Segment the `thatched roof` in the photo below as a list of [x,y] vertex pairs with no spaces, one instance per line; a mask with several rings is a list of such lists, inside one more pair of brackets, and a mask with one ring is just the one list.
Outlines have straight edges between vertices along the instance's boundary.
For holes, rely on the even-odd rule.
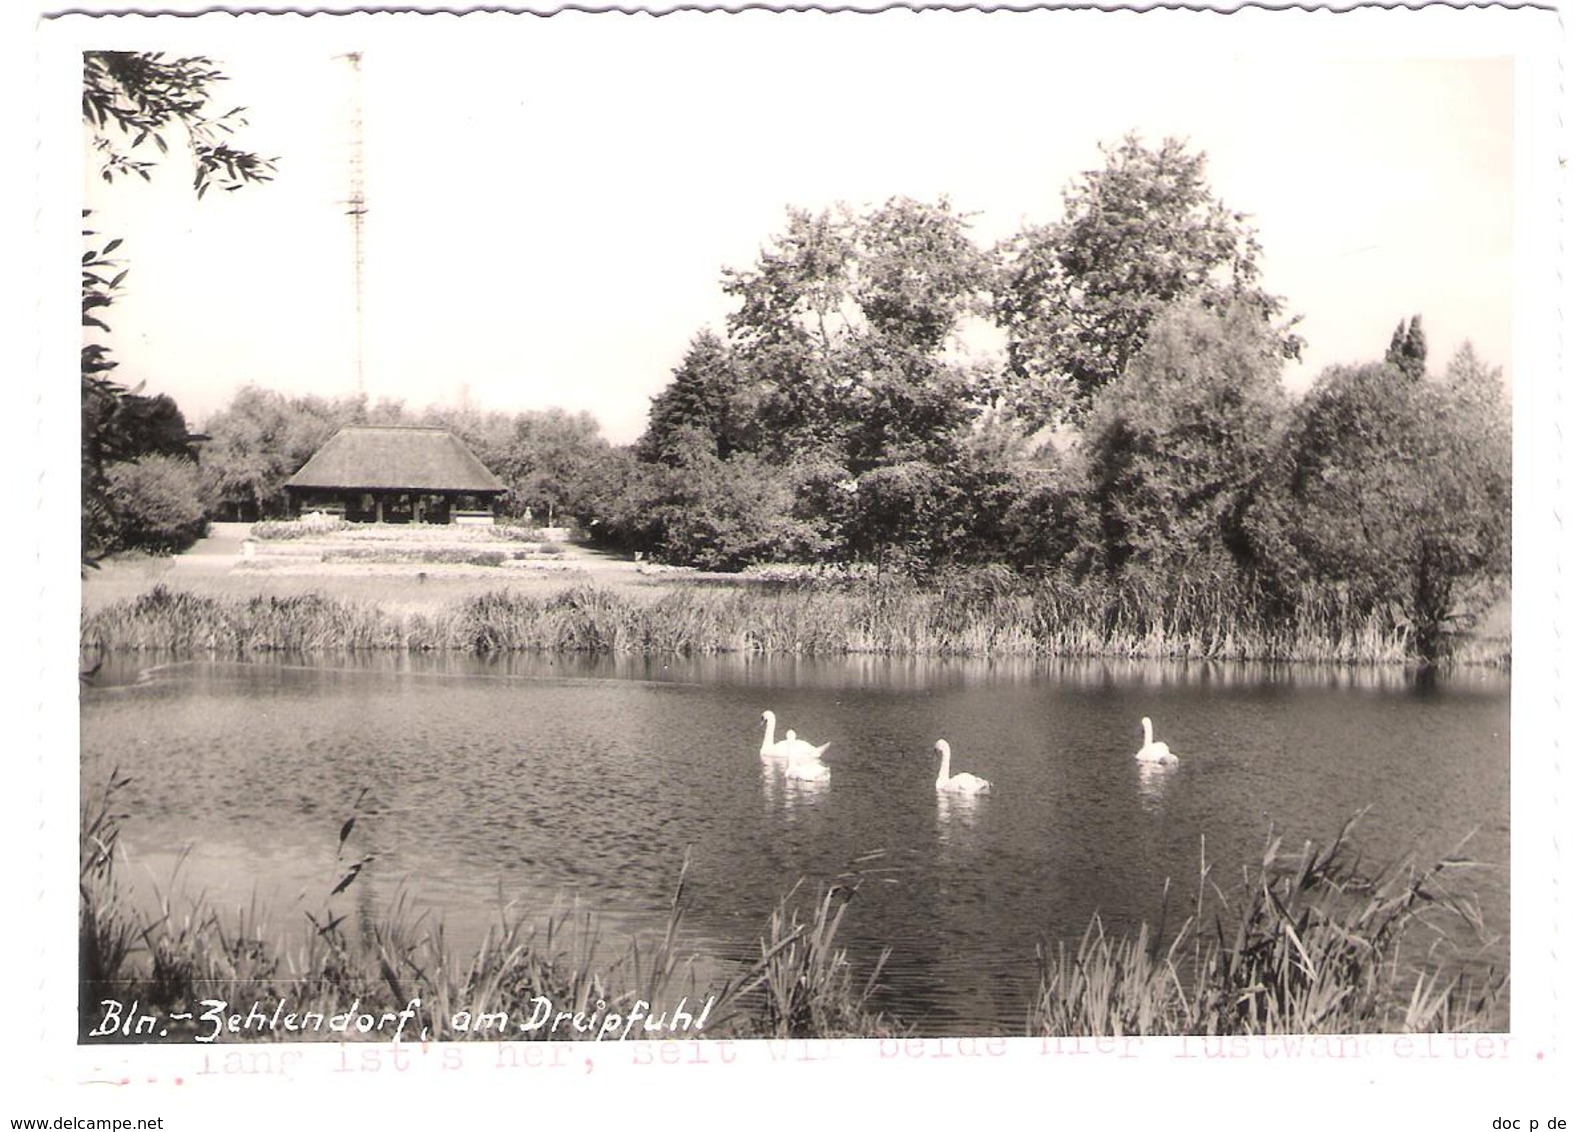
[[442,428],[399,426],[350,426],[341,429],[284,485],[289,488],[367,489],[425,491],[457,491],[477,494],[503,492],[504,486],[457,437]]

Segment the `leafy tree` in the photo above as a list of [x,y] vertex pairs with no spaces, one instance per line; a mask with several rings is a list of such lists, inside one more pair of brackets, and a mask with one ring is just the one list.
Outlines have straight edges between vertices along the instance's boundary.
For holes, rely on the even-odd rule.
[[188,459],[154,452],[135,461],[114,464],[107,470],[108,495],[116,523],[113,545],[119,548],[137,547],[164,552],[176,552],[190,545],[203,533],[205,512],[196,464]]
[[[1154,321],[1168,305],[1189,296],[1216,310],[1234,302],[1274,325],[1284,304],[1258,287],[1260,246],[1247,217],[1213,198],[1205,178],[1206,155],[1189,152],[1182,140],[1168,139],[1152,150],[1131,133],[1114,147],[1101,146],[1106,167],[1084,174],[1064,191],[1064,218],[1056,223],[1028,227],[1002,249],[1006,261],[996,289],[995,314],[1008,337],[1009,403],[1033,425],[1082,420],[1099,390],[1117,380],[1141,351]],[[1297,356],[1303,342],[1285,326],[1276,328],[1277,347],[1287,356]]]
[[[635,451],[640,460],[678,470],[677,480],[654,469],[640,479],[652,508],[643,520],[607,524],[634,547],[695,564],[804,557],[811,549],[915,562],[924,558],[919,547],[946,542],[901,501],[907,488],[933,484],[940,500],[957,497],[949,467],[992,393],[988,368],[959,361],[954,348],[965,320],[986,310],[987,259],[968,236],[967,219],[944,200],[927,204],[898,196],[859,215],[843,205],[817,213],[790,208],[786,227],[762,251],[752,268],[724,270],[723,289],[738,300],[725,341],[707,331],[696,336],[669,386],[654,399],[647,430]],[[769,502],[780,509],[775,521],[762,510]]]
[[891,565],[904,573],[922,572],[935,558],[942,542],[942,517],[949,502],[949,487],[941,470],[925,461],[909,461],[872,468],[856,480],[854,516],[849,524],[848,546],[855,556],[874,562],[879,574]]
[[212,511],[234,506],[241,514],[278,515],[284,512],[283,484],[341,427],[368,422],[369,412],[364,396],[329,400],[317,397],[288,398],[275,391],[247,385],[234,396],[229,404],[208,420],[205,430],[210,438],[202,453],[206,501]]
[[173,126],[181,127],[190,148],[194,174],[193,188],[200,198],[212,184],[231,192],[248,183],[271,180],[275,162],[231,146],[226,138],[245,123],[239,106],[216,116],[209,116],[212,86],[227,79],[210,59],[200,56],[167,59],[163,54],[114,51],[86,51],[83,56],[83,118],[93,132],[92,144],[99,157],[101,178],[110,183],[118,176],[135,174],[149,181],[156,161],[134,158],[133,152],[150,139],[161,156],[169,152],[168,134]]
[[775,466],[752,454],[743,452],[721,461],[698,442],[678,466],[650,465],[641,511],[642,541],[662,560],[714,570],[736,570],[758,562],[813,560],[830,548],[815,518],[803,515],[796,506],[800,473],[796,468]]
[[1412,379],[1417,380],[1424,376],[1427,356],[1427,347],[1420,316],[1415,314],[1410,321],[1404,320],[1399,321],[1385,356],[1385,362]]
[[573,414],[557,408],[516,415],[512,442],[493,469],[508,486],[512,505],[530,511],[553,526],[569,516],[585,522],[594,509],[595,483],[603,473],[611,449],[594,417],[585,412]]
[[753,434],[753,408],[748,380],[732,357],[729,347],[713,331],[705,330],[695,336],[680,366],[674,370],[672,382],[653,399],[647,429],[636,446],[637,457],[648,462],[679,463],[698,433],[707,438],[711,453],[724,460],[735,450],[753,450],[759,441]]
[[1415,652],[1427,662],[1439,658],[1452,623],[1477,611],[1510,574],[1511,441],[1509,406],[1499,388],[1499,372],[1485,367],[1467,346],[1454,357],[1443,382],[1398,380],[1398,369],[1387,364],[1332,368],[1322,375],[1298,407],[1286,446],[1277,493],[1285,502],[1263,508],[1257,524],[1295,551],[1299,578],[1331,589],[1358,612],[1385,614],[1411,638]]
[[986,402],[980,372],[950,358],[947,348],[965,316],[982,306],[987,261],[967,236],[967,220],[944,199],[933,205],[895,197],[860,217],[841,207],[816,214],[790,209],[788,227],[763,251],[754,269],[724,272],[724,289],[741,303],[728,322],[735,359],[758,390],[762,453],[780,464],[812,454],[838,461],[856,476],[881,465],[935,456]]
[[916,459],[872,468],[854,480],[850,511],[841,526],[843,551],[847,556],[874,562],[880,571],[891,568],[912,576],[931,575],[945,566],[998,562],[1005,558],[1014,539],[1017,502],[1039,475],[1028,471],[1024,440],[1017,430],[994,418],[959,436],[951,458],[943,463]]
[[1196,299],[1173,308],[1159,316],[1127,372],[1097,396],[1085,430],[1084,458],[1090,517],[1098,526],[1088,536],[1108,573],[1189,574],[1205,580],[1246,565],[1251,552],[1243,518],[1280,428],[1286,400],[1280,384],[1281,344],[1256,307],[1236,303],[1217,313]]
[[[246,183],[270,180],[274,162],[233,147],[224,139],[242,122],[237,109],[209,118],[210,87],[224,78],[209,59],[195,56],[169,60],[159,53],[92,51],[84,53],[82,113],[105,182],[133,173],[148,181],[156,161],[133,155],[148,140],[161,155],[169,152],[169,132],[179,126],[189,143],[196,192],[199,198],[215,183],[230,191]],[[109,375],[117,367],[105,342],[85,340],[81,353],[82,437],[82,549],[84,564],[93,564],[115,537],[116,520],[107,471],[115,461],[135,459],[140,452],[135,423],[141,410],[127,399],[131,392]],[[111,256],[122,243],[118,238],[99,245],[92,230],[83,231],[90,244],[82,259],[82,322],[86,331],[107,334],[110,329],[103,316],[127,274]]]

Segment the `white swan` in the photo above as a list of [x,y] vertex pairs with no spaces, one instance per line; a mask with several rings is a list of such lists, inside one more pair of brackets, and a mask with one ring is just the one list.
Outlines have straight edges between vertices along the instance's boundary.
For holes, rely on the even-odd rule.
[[941,754],[941,763],[936,782],[936,788],[939,793],[964,794],[978,794],[990,792],[991,785],[987,780],[968,773],[961,773],[955,776],[949,776],[951,752],[950,744],[945,740],[938,740],[934,749]]
[[785,738],[779,746],[787,750],[789,759],[795,763],[818,763],[830,746],[830,742],[819,746],[813,745],[806,741],[799,739],[793,729],[786,730]]
[[788,730],[783,740],[774,742],[776,719],[775,714],[768,709],[761,714],[766,726],[760,753],[763,759],[786,759],[794,761],[819,760],[831,744],[824,744],[818,747],[798,738],[792,729]]
[[775,741],[776,716],[774,712],[768,710],[762,712],[762,718],[765,723],[765,731],[759,754],[764,759],[787,758],[789,754],[784,742]]
[[1178,763],[1178,757],[1172,753],[1166,743],[1155,741],[1153,737],[1152,720],[1148,717],[1143,717],[1141,722],[1144,734],[1144,743],[1135,755],[1136,760],[1145,763],[1169,765]]

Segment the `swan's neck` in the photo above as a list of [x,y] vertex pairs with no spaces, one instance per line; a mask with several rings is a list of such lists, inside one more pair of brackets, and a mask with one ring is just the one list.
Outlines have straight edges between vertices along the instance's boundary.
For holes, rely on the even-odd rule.
[[765,732],[762,746],[762,750],[766,751],[772,747],[774,742],[775,726],[775,718],[771,712],[765,713]]
[[950,748],[944,745],[939,748],[941,755],[941,762],[937,780],[938,786],[943,785],[949,781],[950,777],[949,773],[950,769]]
[[1149,747],[1153,741],[1153,732],[1151,720],[1146,716],[1142,721],[1144,737],[1144,746]]

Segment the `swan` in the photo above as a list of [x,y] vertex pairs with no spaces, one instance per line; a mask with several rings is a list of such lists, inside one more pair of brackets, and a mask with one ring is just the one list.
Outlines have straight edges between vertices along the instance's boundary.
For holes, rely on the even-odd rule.
[[796,763],[805,762],[818,763],[830,746],[830,742],[819,746],[813,745],[806,741],[799,739],[793,729],[786,730],[785,738],[779,746],[787,750],[790,760]]
[[934,749],[941,754],[941,763],[936,782],[936,788],[939,793],[966,794],[978,794],[990,792],[991,785],[987,780],[968,773],[961,773],[955,776],[949,776],[951,752],[950,744],[945,740],[938,740]]
[[1143,717],[1141,722],[1144,734],[1144,743],[1135,755],[1136,760],[1146,763],[1169,765],[1178,763],[1178,757],[1172,753],[1166,743],[1155,741],[1153,737],[1152,720],[1148,717]]
[[785,747],[784,743],[775,741],[776,716],[774,712],[767,710],[762,712],[762,718],[765,723],[765,731],[760,750],[760,754],[763,759],[784,758],[788,757],[788,751]]
[[818,760],[830,746],[829,742],[818,747],[798,738],[792,729],[788,730],[783,740],[774,742],[776,715],[768,709],[761,714],[765,724],[765,731],[760,751],[761,757],[765,759],[787,759],[797,761]]

